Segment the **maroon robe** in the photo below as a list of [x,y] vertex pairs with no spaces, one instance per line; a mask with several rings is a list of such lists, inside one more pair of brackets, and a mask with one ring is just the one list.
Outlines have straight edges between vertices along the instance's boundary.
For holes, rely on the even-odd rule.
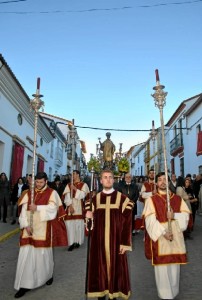
[[[120,255],[120,245],[124,245],[127,250],[132,250],[131,245],[132,217],[131,219],[133,203],[129,198],[117,191],[113,191],[111,194],[99,193],[92,198],[92,207],[94,219],[94,226],[91,235],[91,239],[88,270],[88,282],[87,293],[88,297],[101,297],[108,294],[110,298],[115,297],[123,297],[124,299],[128,299],[130,295],[130,284],[127,260],[127,254]],[[86,210],[90,209],[89,200],[86,203]]]

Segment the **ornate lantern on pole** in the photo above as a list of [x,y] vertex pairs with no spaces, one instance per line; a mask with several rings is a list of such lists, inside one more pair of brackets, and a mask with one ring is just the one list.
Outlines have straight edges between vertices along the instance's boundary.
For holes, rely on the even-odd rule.
[[[162,135],[162,141],[164,160],[164,164],[166,183],[167,205],[167,208],[169,212],[171,210],[170,203],[169,185],[168,178],[168,176],[167,157],[166,152],[165,133],[164,126],[163,109],[166,103],[166,97],[168,93],[163,91],[165,87],[165,86],[160,84],[158,69],[155,70],[156,78],[156,86],[153,87],[153,90],[155,90],[155,93],[151,95],[154,98],[155,104],[159,109],[160,115],[160,119]],[[171,222],[172,221],[168,220],[168,228],[169,232],[172,232],[171,226]]]
[[[30,101],[30,105],[34,112],[34,135],[33,154],[32,173],[31,192],[31,204],[35,203],[34,202],[34,192],[35,178],[35,174],[36,156],[37,140],[37,136],[38,118],[40,108],[44,106],[44,102],[40,99],[44,95],[40,95],[40,78],[37,78],[37,85],[36,94],[33,94],[34,99]],[[32,231],[33,225],[33,212],[30,212],[30,225]]]
[[76,129],[74,125],[74,120],[72,120],[72,124],[70,125],[69,126],[69,130],[67,142],[68,148],[68,159],[71,160],[71,171],[73,171],[75,161],[76,145],[76,133],[77,135]]
[[[73,174],[75,161],[76,145],[76,133],[77,135],[76,129],[74,125],[74,120],[73,118],[71,126],[70,124],[69,127],[68,141],[67,141],[69,153],[68,154],[68,159],[72,160],[71,161],[71,185],[73,185]],[[73,196],[73,190],[71,187],[71,199]]]

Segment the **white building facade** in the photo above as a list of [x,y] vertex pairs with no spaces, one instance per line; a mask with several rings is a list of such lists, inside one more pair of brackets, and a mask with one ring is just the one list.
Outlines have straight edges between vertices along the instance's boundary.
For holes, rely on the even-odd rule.
[[[164,131],[168,174],[174,173],[178,176],[185,176],[189,173],[194,174],[202,174],[202,130],[201,132],[202,124],[202,94],[200,94],[183,101],[171,117],[165,126]],[[162,136],[162,132],[161,128],[157,128],[155,138],[152,138],[151,132],[147,141],[138,148],[135,145],[133,149],[128,155],[128,159],[133,162],[131,165],[131,173],[135,176],[147,175],[150,168],[153,168],[157,173],[165,170],[165,166],[163,150]]]
[[[0,173],[4,172],[14,185],[18,178],[33,173],[33,155],[34,133],[34,113],[30,106],[30,99],[18,81],[2,55],[0,55],[0,140]],[[34,174],[38,171],[45,171],[52,182],[55,174],[67,174],[69,162],[67,155],[67,134],[64,134],[59,128],[54,132],[51,130],[49,121],[39,113],[38,119],[37,134],[36,161],[34,170]],[[77,157],[82,157],[82,149],[80,141],[77,145]],[[74,165],[80,169],[80,164]]]
[[200,131],[201,133],[202,121],[202,94],[199,94],[188,99],[182,102],[176,111],[170,119],[167,124],[170,129],[170,158],[171,172],[184,177],[187,173],[194,174],[200,174],[202,165],[202,157],[200,153],[197,153],[197,148]]

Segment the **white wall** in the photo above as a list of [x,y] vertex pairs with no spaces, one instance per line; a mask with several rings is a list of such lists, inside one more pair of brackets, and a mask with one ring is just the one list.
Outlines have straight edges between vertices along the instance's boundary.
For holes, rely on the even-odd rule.
[[[191,130],[187,130],[184,140],[184,150],[185,170],[185,175],[188,173],[194,174],[198,174],[199,172],[199,166],[202,165],[202,155],[198,156],[196,155],[197,147],[197,137],[198,139],[197,131],[197,127],[200,123],[202,129],[202,119],[201,121],[202,113],[202,103],[193,111],[194,112],[187,116],[187,127],[192,129]],[[199,120],[196,124],[197,120]],[[195,124],[194,126],[192,125]]]

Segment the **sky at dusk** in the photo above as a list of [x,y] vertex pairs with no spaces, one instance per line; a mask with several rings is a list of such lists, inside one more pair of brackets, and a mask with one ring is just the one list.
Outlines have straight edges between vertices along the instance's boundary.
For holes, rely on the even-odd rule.
[[75,121],[75,125],[95,128],[137,130],[141,131],[118,131],[87,129],[77,128],[80,139],[85,141],[88,154],[95,153],[99,136],[103,142],[106,138],[105,133],[111,131],[111,138],[118,151],[119,143],[123,143],[123,151],[129,150],[131,146],[146,141],[149,136],[149,132],[140,130],[150,130],[154,119],[156,128],[160,126],[159,110],[155,105],[151,94],[156,83],[155,69],[159,69],[160,81],[168,92],[166,105],[164,109],[164,119],[166,123],[182,101],[202,92],[202,38],[202,20],[201,16],[202,6],[202,1],[164,0],[45,0],[0,1],[0,23],[1,33],[0,52],[30,98],[35,91],[37,77],[41,77],[41,92],[44,96],[46,113]]

